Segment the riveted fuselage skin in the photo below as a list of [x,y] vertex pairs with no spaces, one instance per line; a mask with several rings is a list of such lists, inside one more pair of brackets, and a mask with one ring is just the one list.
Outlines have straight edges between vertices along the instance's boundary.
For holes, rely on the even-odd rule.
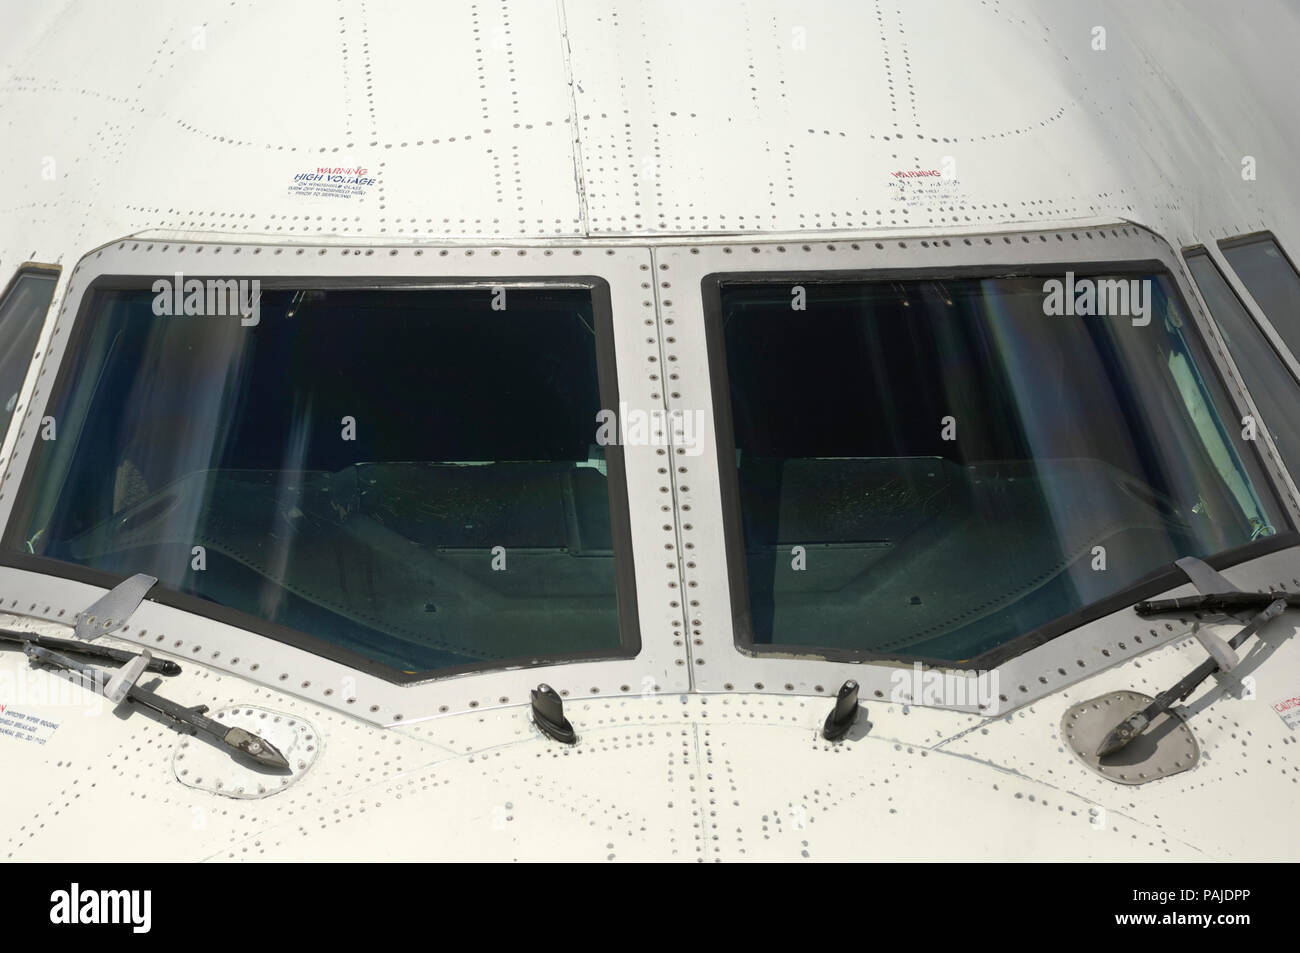
[[[1129,260],[1136,242],[1170,267],[1235,398],[1248,399],[1177,253],[1222,239],[1267,230],[1295,257],[1300,248],[1300,137],[1292,101],[1300,83],[1300,11],[1284,0],[1263,0],[1236,14],[1215,3],[908,2],[715,4],[587,0],[364,4],[145,1],[126,14],[109,5],[0,4],[0,286],[26,261],[60,266],[59,284],[1,452],[0,521],[7,518],[83,294],[101,274],[167,274],[198,257],[211,273],[481,279],[502,275],[592,275],[610,284],[620,394],[636,406],[712,414],[699,279],[711,271],[918,268],[969,260],[1000,268],[1029,255]],[[887,691],[898,665],[750,657],[736,648],[721,525],[717,454],[712,446],[668,469],[650,448],[626,448],[641,649],[634,658],[477,673],[401,686],[239,628],[146,600],[130,628],[102,641],[177,659],[185,671],[157,688],[182,703],[268,714],[311,733],[292,783],[237,791],[186,765],[203,756],[165,720],[119,708],[0,647],[0,706],[29,720],[28,739],[0,733],[6,787],[0,853],[6,860],[755,860],[914,859],[1295,860],[1300,848],[1300,747],[1277,707],[1300,695],[1300,654],[1289,612],[1246,648],[1235,678],[1210,679],[1186,704],[1202,756],[1191,770],[1130,787],[1097,776],[1065,746],[1059,724],[1072,704],[1123,689],[1157,695],[1205,658],[1187,616],[1141,621],[1125,608],[1007,662],[996,714],[899,703]],[[0,565],[0,625],[62,636],[102,587]],[[1292,547],[1223,570],[1242,589],[1300,587],[1300,550]],[[542,680],[561,690],[579,743],[566,747],[540,734],[530,719],[527,690]],[[819,732],[845,677],[862,682],[862,712],[846,740],[831,745]],[[1299,510],[1294,481],[1266,441],[1265,469],[1292,520]],[[131,836],[104,838],[103,817]]]

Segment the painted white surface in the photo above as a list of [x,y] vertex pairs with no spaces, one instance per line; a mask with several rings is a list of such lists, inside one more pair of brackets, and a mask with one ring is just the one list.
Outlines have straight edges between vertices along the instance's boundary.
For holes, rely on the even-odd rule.
[[[51,318],[61,313],[73,266],[95,248],[124,239],[368,248],[436,243],[626,247],[618,262],[653,261],[648,245],[695,236],[848,240],[1137,221],[1177,248],[1268,227],[1295,256],[1300,240],[1294,91],[1300,87],[1300,12],[1292,1],[1258,0],[1239,12],[1213,2],[1076,3],[1018,0],[799,3],[600,0],[549,2],[164,2],[33,4],[4,0],[0,15],[0,280],[26,259],[65,266]],[[214,706],[244,703],[304,716],[326,737],[318,763],[283,794],[250,803],[183,786],[170,773],[177,733],[137,712],[121,719],[91,697],[37,698],[58,680],[0,650],[15,709],[50,723],[44,744],[0,736],[6,783],[0,858],[100,859],[104,817],[149,834],[113,844],[114,856],[187,859],[534,858],[634,859],[1271,858],[1300,857],[1300,748],[1271,703],[1300,693],[1291,617],[1268,630],[1275,651],[1254,670],[1256,700],[1222,697],[1192,717],[1205,757],[1191,773],[1127,789],[1091,776],[1061,745],[1056,726],[1069,704],[1117,688],[1158,692],[1200,661],[1204,652],[1184,637],[992,719],[865,700],[870,731],[834,748],[815,735],[830,702],[807,696],[806,676],[790,694],[637,694],[574,700],[567,706],[583,742],[568,752],[537,736],[517,698],[494,710],[502,673],[470,677],[449,715],[390,729],[392,710],[343,714],[300,686],[302,659],[246,633],[227,633],[295,674],[274,686],[205,665],[185,642],[168,695]],[[638,581],[664,593],[642,606],[644,640],[668,688],[688,687],[694,658],[673,629],[671,579],[653,569]],[[49,616],[90,602],[91,588],[1,570],[0,590],[10,611]],[[289,194],[294,174],[322,166],[364,166],[376,181],[362,197],[321,199]],[[620,376],[642,372],[681,326],[663,324],[687,287],[653,290],[653,343],[643,355],[620,329]],[[692,551],[706,581],[691,592],[712,612],[726,604],[716,538]],[[1300,575],[1300,557],[1289,551],[1257,571],[1272,581]],[[956,180],[899,182],[892,172],[943,169],[950,157]],[[643,528],[637,542],[638,571],[663,559]],[[658,506],[634,498],[634,521],[658,522]],[[183,614],[150,606],[154,619],[182,631]],[[682,543],[682,497],[674,492],[673,539]],[[39,352],[20,413],[43,379]],[[18,439],[16,426],[1,453],[8,468]],[[1092,50],[1095,26],[1106,28],[1107,50]],[[1254,157],[1258,179],[1242,179],[1243,157]]]
[[[871,701],[848,741],[830,746],[817,735],[828,701],[755,695],[671,695],[583,701],[568,706],[580,743],[570,750],[538,736],[523,706],[451,716],[396,730],[370,726],[300,699],[194,666],[166,683],[171,696],[218,705],[253,704],[309,719],[325,739],[317,765],[284,792],[259,801],[239,801],[182,786],[169,774],[179,735],[135,712],[122,721],[78,688],[72,704],[14,706],[60,723],[44,746],[0,737],[6,768],[6,828],[0,854],[5,860],[139,858],[187,860],[350,859],[872,859],[1292,859],[1300,849],[1300,833],[1291,819],[1300,805],[1300,748],[1270,703],[1300,692],[1300,654],[1290,623],[1267,633],[1276,654],[1255,672],[1255,701],[1223,696],[1191,720],[1204,755],[1195,770],[1137,787],[1116,786],[1084,769],[1061,744],[1056,725],[1071,703],[1124,687],[1154,694],[1204,658],[1199,646],[1188,638],[997,720]],[[100,836],[105,818],[146,834],[106,845]],[[0,654],[0,678],[16,677],[26,666],[20,654]]]

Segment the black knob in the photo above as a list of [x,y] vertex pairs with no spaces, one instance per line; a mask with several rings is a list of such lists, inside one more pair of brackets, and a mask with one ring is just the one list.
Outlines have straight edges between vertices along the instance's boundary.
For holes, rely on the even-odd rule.
[[834,707],[826,719],[823,730],[823,737],[829,741],[837,741],[844,737],[855,722],[859,708],[858,702],[859,688],[857,681],[848,680],[839,689]]
[[549,685],[541,684],[531,692],[532,710],[535,723],[542,732],[555,740],[571,745],[576,743],[577,737],[572,725],[564,716],[562,699]]

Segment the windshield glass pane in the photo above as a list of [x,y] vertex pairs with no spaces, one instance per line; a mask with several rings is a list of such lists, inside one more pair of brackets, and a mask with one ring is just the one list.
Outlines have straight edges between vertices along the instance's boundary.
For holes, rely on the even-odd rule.
[[1237,242],[1220,243],[1222,253],[1294,356],[1300,359],[1300,278],[1274,239],[1265,236]]
[[1109,276],[1144,282],[1150,322],[1138,327],[1130,317],[1051,314],[1044,277],[888,281],[722,282],[720,307],[735,443],[735,477],[743,532],[749,620],[753,643],[964,661],[1125,589],[1184,555],[1207,556],[1274,533],[1283,513],[1243,443],[1231,406],[1201,353],[1164,274]]
[[1300,479],[1300,417],[1295,413],[1300,404],[1300,387],[1224,278],[1209,254],[1202,249],[1185,254],[1188,266],[1245,382],[1281,457],[1295,479]]
[[610,469],[595,434],[603,394],[597,368],[597,333],[608,334],[608,306],[596,322],[592,289],[518,287],[496,300],[493,290],[263,290],[258,323],[248,327],[239,316],[158,316],[152,290],[100,290],[79,322],[72,356],[50,404],[56,438],[40,441],[3,544],[7,549],[119,575],[147,571],[169,589],[227,609],[289,629],[406,672],[565,656],[625,655],[617,604],[611,496],[621,468]]
[[57,274],[44,272],[27,272],[19,274],[0,304],[0,442],[5,437],[23,382],[32,360],[38,338],[57,283]]

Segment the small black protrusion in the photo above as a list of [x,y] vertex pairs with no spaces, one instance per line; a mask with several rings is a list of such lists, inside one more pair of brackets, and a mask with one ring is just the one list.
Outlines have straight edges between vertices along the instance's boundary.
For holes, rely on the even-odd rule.
[[572,725],[564,716],[562,700],[552,687],[541,683],[531,694],[533,716],[537,727],[546,735],[565,744],[576,744],[577,737]]
[[859,687],[857,681],[849,680],[842,685],[837,694],[835,705],[825,721],[823,736],[828,741],[837,741],[844,737],[855,722],[859,709],[858,701]]

